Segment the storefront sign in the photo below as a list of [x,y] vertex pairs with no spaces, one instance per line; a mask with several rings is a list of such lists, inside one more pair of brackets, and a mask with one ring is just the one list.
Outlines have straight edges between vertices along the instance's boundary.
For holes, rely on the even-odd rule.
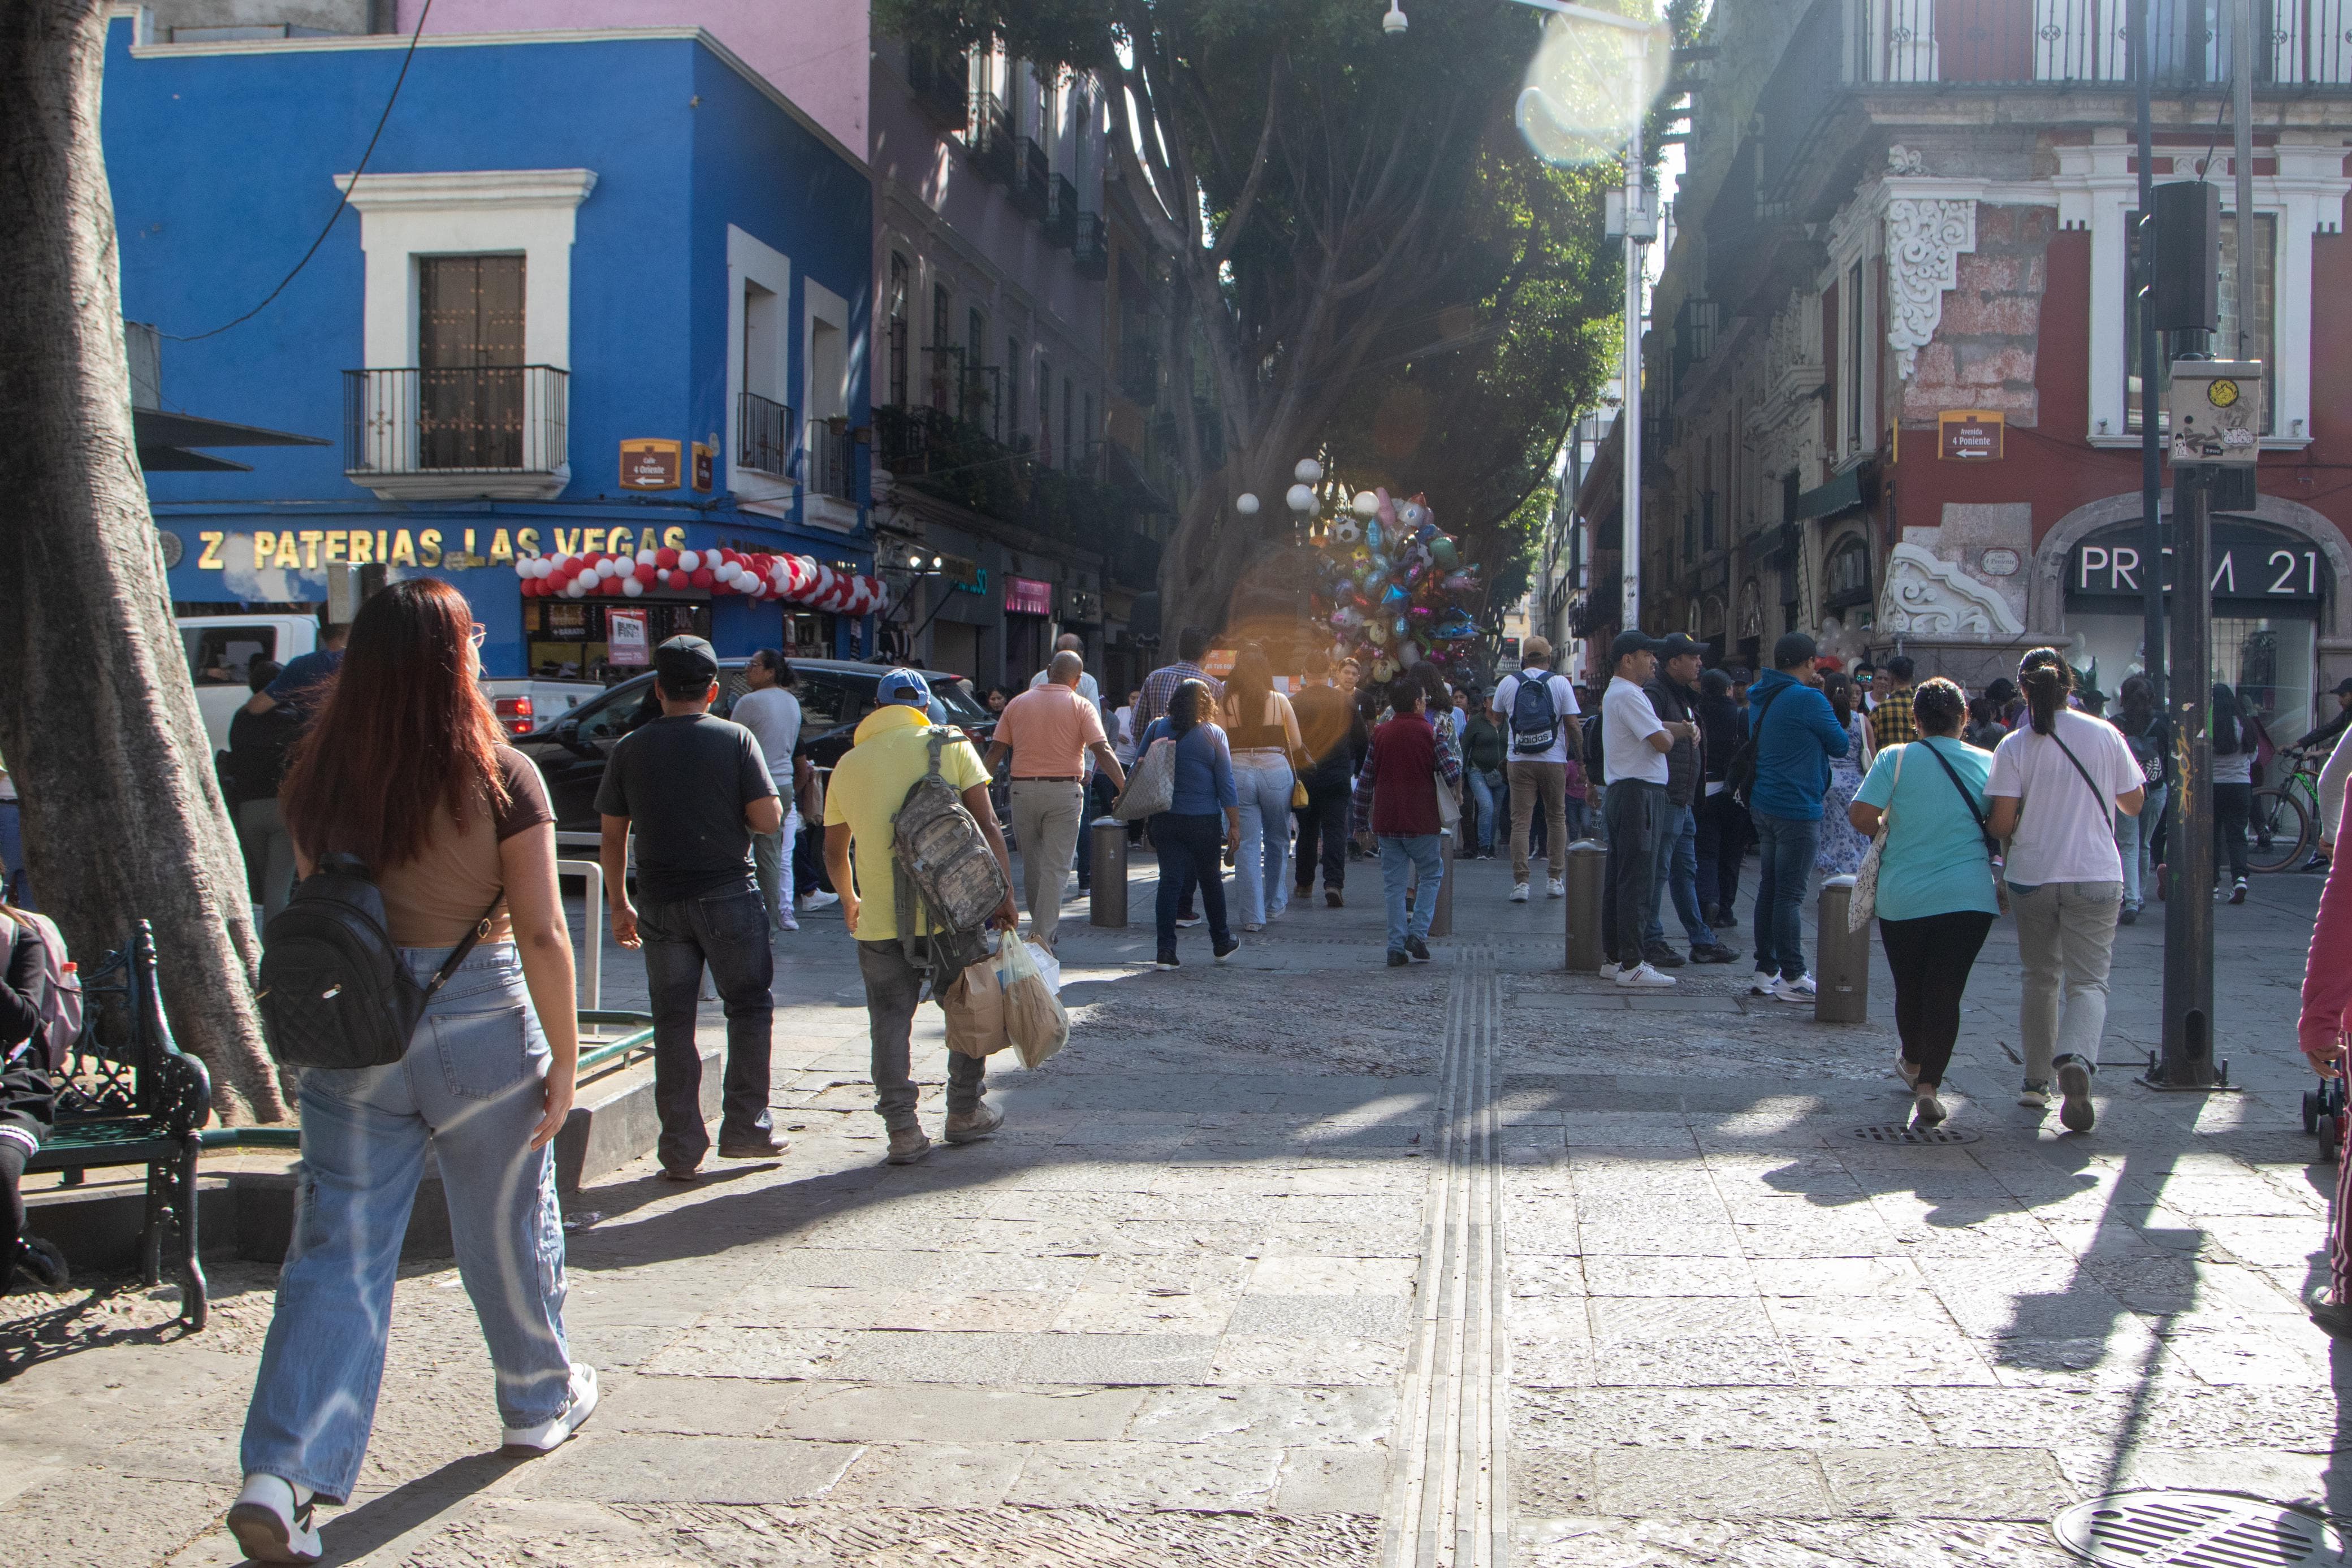
[[1938,415],[1938,457],[1944,459],[1965,460],[1996,460],[2002,457],[2005,431],[2005,415],[1998,411],[1963,410],[1941,412]]
[[692,444],[691,452],[692,472],[692,487],[696,492],[709,493],[714,488],[715,448],[711,444],[698,442]]
[[484,567],[510,567],[517,556],[532,556],[546,549],[568,554],[604,552],[627,553],[645,549],[685,549],[687,535],[683,526],[662,528],[466,528],[292,529],[238,534],[215,530],[195,530],[201,549],[193,566],[199,570],[286,570],[317,572],[329,566],[376,564],[453,570]]
[[[2212,575],[2209,590],[2213,596],[2294,601],[2321,600],[2334,574],[2318,549],[2306,542],[2244,526],[2218,521],[2211,525]],[[2112,533],[2101,540],[2076,546],[2073,553],[2066,583],[2070,595],[2141,597],[2145,591],[2144,549]],[[2171,548],[2164,548],[2165,590],[2169,592]]]
[[646,613],[641,610],[608,609],[606,612],[608,646],[607,662],[615,666],[644,667],[651,662]]
[[1053,613],[1054,585],[1049,581],[1008,576],[1005,609],[1008,613],[1049,616]]
[[679,441],[662,439],[631,439],[619,443],[619,484],[624,488],[638,490],[664,490],[678,488],[682,476],[682,448]]

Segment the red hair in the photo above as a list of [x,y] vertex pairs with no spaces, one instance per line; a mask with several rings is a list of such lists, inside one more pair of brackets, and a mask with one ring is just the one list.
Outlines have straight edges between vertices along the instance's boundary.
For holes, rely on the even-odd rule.
[[409,861],[424,850],[436,808],[445,803],[462,829],[471,810],[498,809],[508,799],[497,756],[502,732],[475,678],[467,653],[473,621],[465,599],[444,580],[426,578],[399,581],[369,598],[352,623],[348,644],[315,719],[298,747],[280,796],[286,824],[295,844],[313,861],[328,852],[352,852],[377,871]]

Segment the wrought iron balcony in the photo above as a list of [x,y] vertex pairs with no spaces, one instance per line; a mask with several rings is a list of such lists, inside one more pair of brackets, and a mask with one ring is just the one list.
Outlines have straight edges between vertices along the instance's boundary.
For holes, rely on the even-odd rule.
[[1107,277],[1108,269],[1107,228],[1099,214],[1083,213],[1077,214],[1073,248],[1076,270],[1082,277],[1099,281]]
[[1066,176],[1056,174],[1052,177],[1048,187],[1046,210],[1044,222],[1046,237],[1050,243],[1066,249],[1075,246],[1078,221],[1077,194],[1075,185]]
[[963,52],[936,50],[922,45],[910,45],[908,54],[908,80],[919,106],[944,131],[961,131],[969,124],[969,57]]
[[[1874,84],[2126,83],[2130,76],[2125,0],[1864,0],[1853,46],[1853,78]],[[2255,80],[2263,85],[2352,86],[2352,38],[2347,38],[2347,0],[2257,0]],[[2226,0],[2179,0],[2152,6],[2150,52],[2154,79],[2167,89],[2227,85],[2232,72]]]
[[346,476],[383,498],[551,498],[569,481],[566,422],[568,372],[549,365],[346,370],[343,373]]
[[740,395],[735,464],[737,467],[787,480],[791,476],[791,459],[797,421],[794,409],[747,391]]
[[816,494],[853,502],[856,499],[855,445],[844,419],[813,420],[807,430],[802,455],[802,476],[804,483]]
[[992,93],[983,90],[972,95],[971,117],[966,132],[966,148],[988,179],[1009,186],[1014,183],[1016,165],[1014,140],[1011,133],[1006,104]]
[[1017,140],[1015,167],[1011,193],[1014,206],[1028,216],[1041,220],[1046,216],[1049,206],[1050,169],[1046,152],[1034,139],[1024,136]]

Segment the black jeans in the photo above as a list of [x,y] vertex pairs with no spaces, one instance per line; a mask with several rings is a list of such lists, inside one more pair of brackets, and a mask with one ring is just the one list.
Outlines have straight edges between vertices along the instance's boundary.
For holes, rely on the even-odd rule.
[[701,1061],[695,1036],[699,988],[706,962],[723,1004],[728,1040],[722,1083],[721,1140],[763,1134],[772,1128],[769,1102],[772,1039],[773,962],[765,912],[747,871],[745,885],[673,902],[641,905],[638,915],[655,1031],[656,1101],[661,1128],[656,1151],[664,1167],[688,1170],[698,1166],[710,1146],[700,1107]]
[[1982,911],[1958,911],[1906,920],[1879,920],[1882,943],[1894,977],[1895,1019],[1904,1059],[1919,1068],[1918,1083],[1927,1087],[1939,1086],[1952,1055],[1959,1027],[1960,1005],[1969,973],[1995,916]]
[[1749,825],[1748,811],[1726,789],[1695,801],[1696,837],[1696,888],[1702,910],[1730,910],[1735,907]]
[[2243,881],[2248,875],[2248,836],[2252,785],[2242,783],[2214,783],[2212,789],[2217,874],[2226,854],[2231,878]]
[[1223,946],[1230,940],[1223,876],[1223,819],[1221,814],[1182,814],[1164,811],[1150,818],[1150,837],[1160,863],[1160,877],[1156,903],[1157,945],[1160,954],[1175,951],[1178,909],[1181,898],[1196,884],[1214,946]]
[[1603,800],[1608,835],[1608,878],[1603,898],[1601,939],[1608,959],[1628,969],[1641,965],[1643,942],[1655,876],[1655,844],[1665,803],[1664,786],[1631,779],[1609,784]]
[[[910,1034],[912,1019],[923,988],[923,975],[908,961],[900,940],[857,941],[859,967],[867,999],[871,1049],[870,1074],[876,1092],[876,1110],[889,1129],[916,1125],[919,1090],[912,1075]],[[951,1050],[948,1053],[947,1110],[952,1114],[976,1110],[983,1092],[986,1061]]]
[[1296,884],[1300,891],[1312,891],[1318,852],[1326,891],[1339,891],[1344,887],[1351,787],[1345,779],[1335,784],[1319,784],[1307,781],[1307,804],[1295,810],[1299,825],[1296,851]]
[[802,829],[791,849],[793,890],[796,897],[803,897],[820,890],[832,891],[823,861],[822,842],[823,826],[803,821]]

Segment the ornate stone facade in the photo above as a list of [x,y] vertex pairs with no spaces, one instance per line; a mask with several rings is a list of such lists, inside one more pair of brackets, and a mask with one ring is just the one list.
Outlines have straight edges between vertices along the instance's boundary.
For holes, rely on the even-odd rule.
[[1892,547],[1886,558],[1878,630],[1906,636],[1937,638],[1961,636],[2011,638],[2022,633],[2025,626],[2002,596],[1956,564],[1942,559],[1914,543],[1901,542]]
[[1976,202],[1971,199],[1898,197],[1888,202],[1886,212],[1887,304],[1889,345],[1895,350],[1897,374],[1906,381],[1913,374],[1917,351],[1932,341],[1942,315],[1944,291],[1956,286],[1958,256],[1976,247]]

